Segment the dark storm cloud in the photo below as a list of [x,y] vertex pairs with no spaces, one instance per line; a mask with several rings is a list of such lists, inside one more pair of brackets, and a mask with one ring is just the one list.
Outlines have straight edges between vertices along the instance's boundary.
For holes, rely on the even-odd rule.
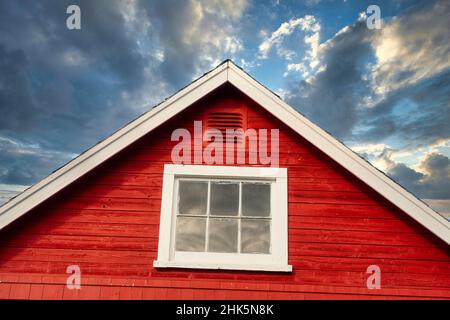
[[[239,40],[232,35],[234,27],[226,23],[238,19],[246,6],[246,0],[240,0],[231,4],[226,0],[203,1],[159,1],[81,0],[77,1],[59,0],[49,1],[0,1],[0,137],[21,144],[21,152],[17,152],[13,144],[3,144],[0,148],[0,183],[33,183],[63,164],[74,155],[83,151],[110,134],[198,75],[198,70],[208,70],[223,54],[236,52],[239,48]],[[66,28],[66,7],[76,3],[81,9],[81,30],[70,30]],[[37,149],[29,146],[36,145]]]
[[418,172],[401,163],[394,164],[387,173],[391,177],[403,186],[421,198],[430,199],[450,199],[450,159],[444,155],[435,153],[432,153],[423,160],[420,167],[425,173]]
[[[9,73],[2,73],[9,80],[20,82],[11,84],[9,92],[1,91],[0,113],[11,115],[2,125],[1,131],[29,126],[36,128],[33,133],[37,139],[44,132],[42,141],[52,141],[51,135],[44,134],[48,129],[59,131],[55,126],[69,129],[74,126],[81,128],[89,128],[89,134],[94,133],[96,137],[87,138],[88,142],[102,134],[90,131],[97,126],[89,124],[95,119],[102,121],[100,116],[106,107],[104,99],[98,99],[110,95],[113,100],[118,93],[111,90],[116,87],[122,90],[132,90],[142,85],[144,62],[143,57],[137,54],[133,40],[126,35],[123,18],[117,11],[116,7],[109,1],[78,1],[82,9],[82,31],[69,31],[65,25],[65,9],[72,1],[44,2],[30,2],[4,3],[0,9],[2,24],[7,24],[8,31],[4,28],[0,34],[1,55],[11,59],[12,52],[16,52],[14,59],[21,59],[16,64],[12,64],[8,69]],[[87,146],[85,141],[73,146],[73,150]],[[79,131],[74,133],[74,138],[83,139]],[[9,61],[2,64],[2,69],[9,65]],[[18,40],[14,37],[15,32],[21,36]],[[112,131],[118,123],[112,123]],[[26,10],[34,15],[26,15]],[[64,130],[69,135],[71,130]],[[24,121],[29,117],[29,123]]]
[[[0,183],[30,184],[35,182],[66,162],[75,153],[79,153],[123,125],[138,114],[131,106],[126,107],[121,95],[125,91],[129,96],[141,89],[145,81],[143,72],[149,61],[138,52],[136,41],[130,33],[118,2],[106,1],[76,1],[82,9],[82,29],[73,31],[66,29],[66,8],[74,1],[40,1],[24,2],[1,1],[0,9],[0,137],[14,137],[15,141],[24,142],[22,153],[18,153],[12,145],[2,145],[0,159]],[[29,141],[39,146],[40,150],[25,150]]]
[[[27,58],[23,50],[18,49],[7,51],[4,46],[0,43],[0,128],[10,128],[16,130],[29,126],[35,110],[35,106],[31,94],[31,87],[28,79],[26,67],[27,63]],[[20,117],[22,123],[18,123],[17,117]]]
[[360,21],[336,36],[328,42],[323,50],[321,63],[326,67],[325,71],[318,73],[310,83],[304,81],[296,88],[291,90],[291,94],[288,101],[320,126],[339,138],[347,138],[357,121],[357,106],[363,95],[367,92],[369,85],[368,81],[364,79],[366,58],[372,53],[370,40],[373,32],[367,28],[365,22]]
[[0,181],[5,184],[11,184],[28,185],[33,183],[37,180],[41,178],[42,173],[49,173],[51,172],[69,160],[70,160],[71,156],[61,152],[53,151],[43,150],[36,145],[22,143],[16,140],[3,138],[0,137],[0,150],[3,150],[0,154]]
[[[436,1],[414,8],[405,14],[390,21],[380,31],[368,30],[365,21],[359,21],[344,29],[321,46],[319,52],[320,64],[327,68],[313,77],[310,81],[293,84],[288,95],[289,102],[323,128],[344,141],[373,142],[392,137],[404,142],[410,146],[430,144],[440,139],[450,137],[450,61],[450,39],[448,29],[448,16],[450,12],[450,4],[443,1]],[[380,94],[375,91],[384,88],[384,93]],[[366,107],[368,102],[372,101],[370,107]],[[405,104],[410,104],[406,109]]]
[[188,1],[164,0],[166,1],[158,1],[142,2],[143,6],[151,19],[155,19],[158,23],[159,34],[162,42],[165,44],[164,49],[164,60],[161,66],[161,73],[163,78],[177,86],[185,85],[190,79],[194,73],[198,57],[198,48],[190,43],[184,41],[186,28],[194,28],[193,24],[198,21],[199,17],[197,17],[192,2]]
[[50,173],[62,164],[55,159],[44,159],[39,155],[12,155],[7,152],[0,156],[0,180],[5,184],[30,185],[42,178],[42,173]]
[[420,179],[421,179],[425,176],[423,174],[412,169],[403,163],[399,163],[394,165],[389,171],[389,175],[397,181],[408,189],[417,191],[416,189],[418,188]]
[[[366,112],[362,113],[360,123],[369,129],[360,133],[355,139],[365,141],[374,142],[394,135],[405,141],[406,146],[426,146],[440,139],[450,137],[450,88],[450,70],[446,70],[435,76],[420,82],[398,90],[392,93],[382,101]],[[407,103],[413,106],[405,110],[402,110],[402,104]]]
[[[369,30],[361,20],[345,28],[331,39],[320,46],[319,53],[320,64],[325,67],[324,71],[318,73],[306,82],[295,83],[288,94],[289,102],[323,128],[342,140],[360,145],[375,144],[391,139],[398,143],[396,149],[415,150],[419,147],[426,147],[450,138],[450,39],[448,29],[448,17],[450,13],[450,3],[445,1],[430,1],[386,22],[382,29],[378,31]],[[421,171],[417,171],[403,163],[397,163],[390,159],[388,154],[379,156],[367,153],[361,155],[367,159],[378,158],[389,164],[387,172],[392,178],[419,197],[433,199],[450,199],[450,187],[449,160],[446,156],[439,154],[426,155],[421,164]]]
[[164,59],[159,70],[162,77],[165,81],[177,88],[181,87],[192,81],[194,76],[200,76],[199,72],[205,72],[225,58],[230,58],[239,50],[240,42],[235,35],[239,33],[237,20],[241,17],[247,7],[247,0],[230,1],[226,0],[188,1],[166,0],[158,0],[156,1],[141,1],[141,6],[146,12],[149,18],[154,24],[161,46],[164,50]]

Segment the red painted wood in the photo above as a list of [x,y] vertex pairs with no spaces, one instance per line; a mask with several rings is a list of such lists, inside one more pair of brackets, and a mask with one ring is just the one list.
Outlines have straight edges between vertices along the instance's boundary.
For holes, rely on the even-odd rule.
[[63,285],[45,285],[43,289],[43,292],[42,299],[47,300],[60,300],[63,298],[63,294],[65,286]]
[[43,293],[44,285],[38,284],[31,284],[30,289],[29,299],[34,300],[38,300],[42,299]]
[[[59,299],[334,299],[450,298],[450,252],[448,246],[434,236],[374,191],[257,105],[233,89],[224,88],[200,101],[132,145],[20,219],[0,233],[0,298]],[[163,165],[171,162],[171,149],[177,143],[169,140],[173,128],[193,129],[193,120],[204,120],[205,110],[220,111],[225,108],[239,108],[245,116],[247,128],[276,128],[280,130],[280,166],[288,168],[289,208],[289,260],[294,269],[291,274],[278,273],[172,269],[157,270],[152,267],[157,255]],[[82,271],[82,290],[68,290],[65,286],[67,276],[66,269],[69,264],[78,264]],[[368,290],[366,268],[371,264],[380,265],[382,273],[382,290]]]
[[11,284],[9,283],[0,283],[0,299],[8,299],[10,295],[11,288]]
[[11,287],[11,288],[9,296],[10,299],[18,299],[22,300],[27,299],[29,298],[30,290],[30,284],[16,284]]

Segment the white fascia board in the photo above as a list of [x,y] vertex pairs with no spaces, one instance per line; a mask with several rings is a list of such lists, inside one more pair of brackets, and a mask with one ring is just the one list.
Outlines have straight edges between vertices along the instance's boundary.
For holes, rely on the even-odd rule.
[[227,72],[228,64],[225,62],[175,94],[153,109],[130,123],[65,165],[36,184],[26,190],[0,207],[0,230],[53,195],[134,142],[183,110],[195,102],[227,81]]
[[391,202],[448,244],[450,244],[450,222],[436,212],[363,159],[322,129],[310,121],[290,106],[284,102],[272,92],[259,83],[232,63],[230,63],[230,67],[228,73],[228,81],[296,132],[314,145]]

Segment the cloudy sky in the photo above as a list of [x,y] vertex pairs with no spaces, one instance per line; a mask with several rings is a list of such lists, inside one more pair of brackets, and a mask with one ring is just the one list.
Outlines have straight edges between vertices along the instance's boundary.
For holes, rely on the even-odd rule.
[[[0,201],[36,182],[177,90],[227,58],[231,58],[259,81],[279,94],[289,103],[368,160],[406,188],[442,212],[450,212],[450,22],[450,1],[396,1],[328,0],[285,1],[227,0],[154,1],[124,0],[17,1],[3,0],[0,4],[0,191]],[[76,3],[81,9],[81,30],[68,30],[66,26],[66,7]],[[381,29],[368,29],[366,19],[370,14],[365,11],[371,3],[380,6],[383,21]]]

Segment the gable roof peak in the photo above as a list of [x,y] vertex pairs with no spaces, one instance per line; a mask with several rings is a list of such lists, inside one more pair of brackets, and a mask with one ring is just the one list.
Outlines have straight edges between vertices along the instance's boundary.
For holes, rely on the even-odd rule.
[[219,65],[162,102],[158,106],[145,113],[96,145],[6,203],[0,206],[0,229],[5,227],[79,178],[113,156],[189,106],[225,83],[230,83],[266,110],[315,146],[399,208],[446,243],[450,245],[450,222],[367,162],[324,130],[316,125],[283,101],[277,95],[253,78],[230,59],[226,59]]

